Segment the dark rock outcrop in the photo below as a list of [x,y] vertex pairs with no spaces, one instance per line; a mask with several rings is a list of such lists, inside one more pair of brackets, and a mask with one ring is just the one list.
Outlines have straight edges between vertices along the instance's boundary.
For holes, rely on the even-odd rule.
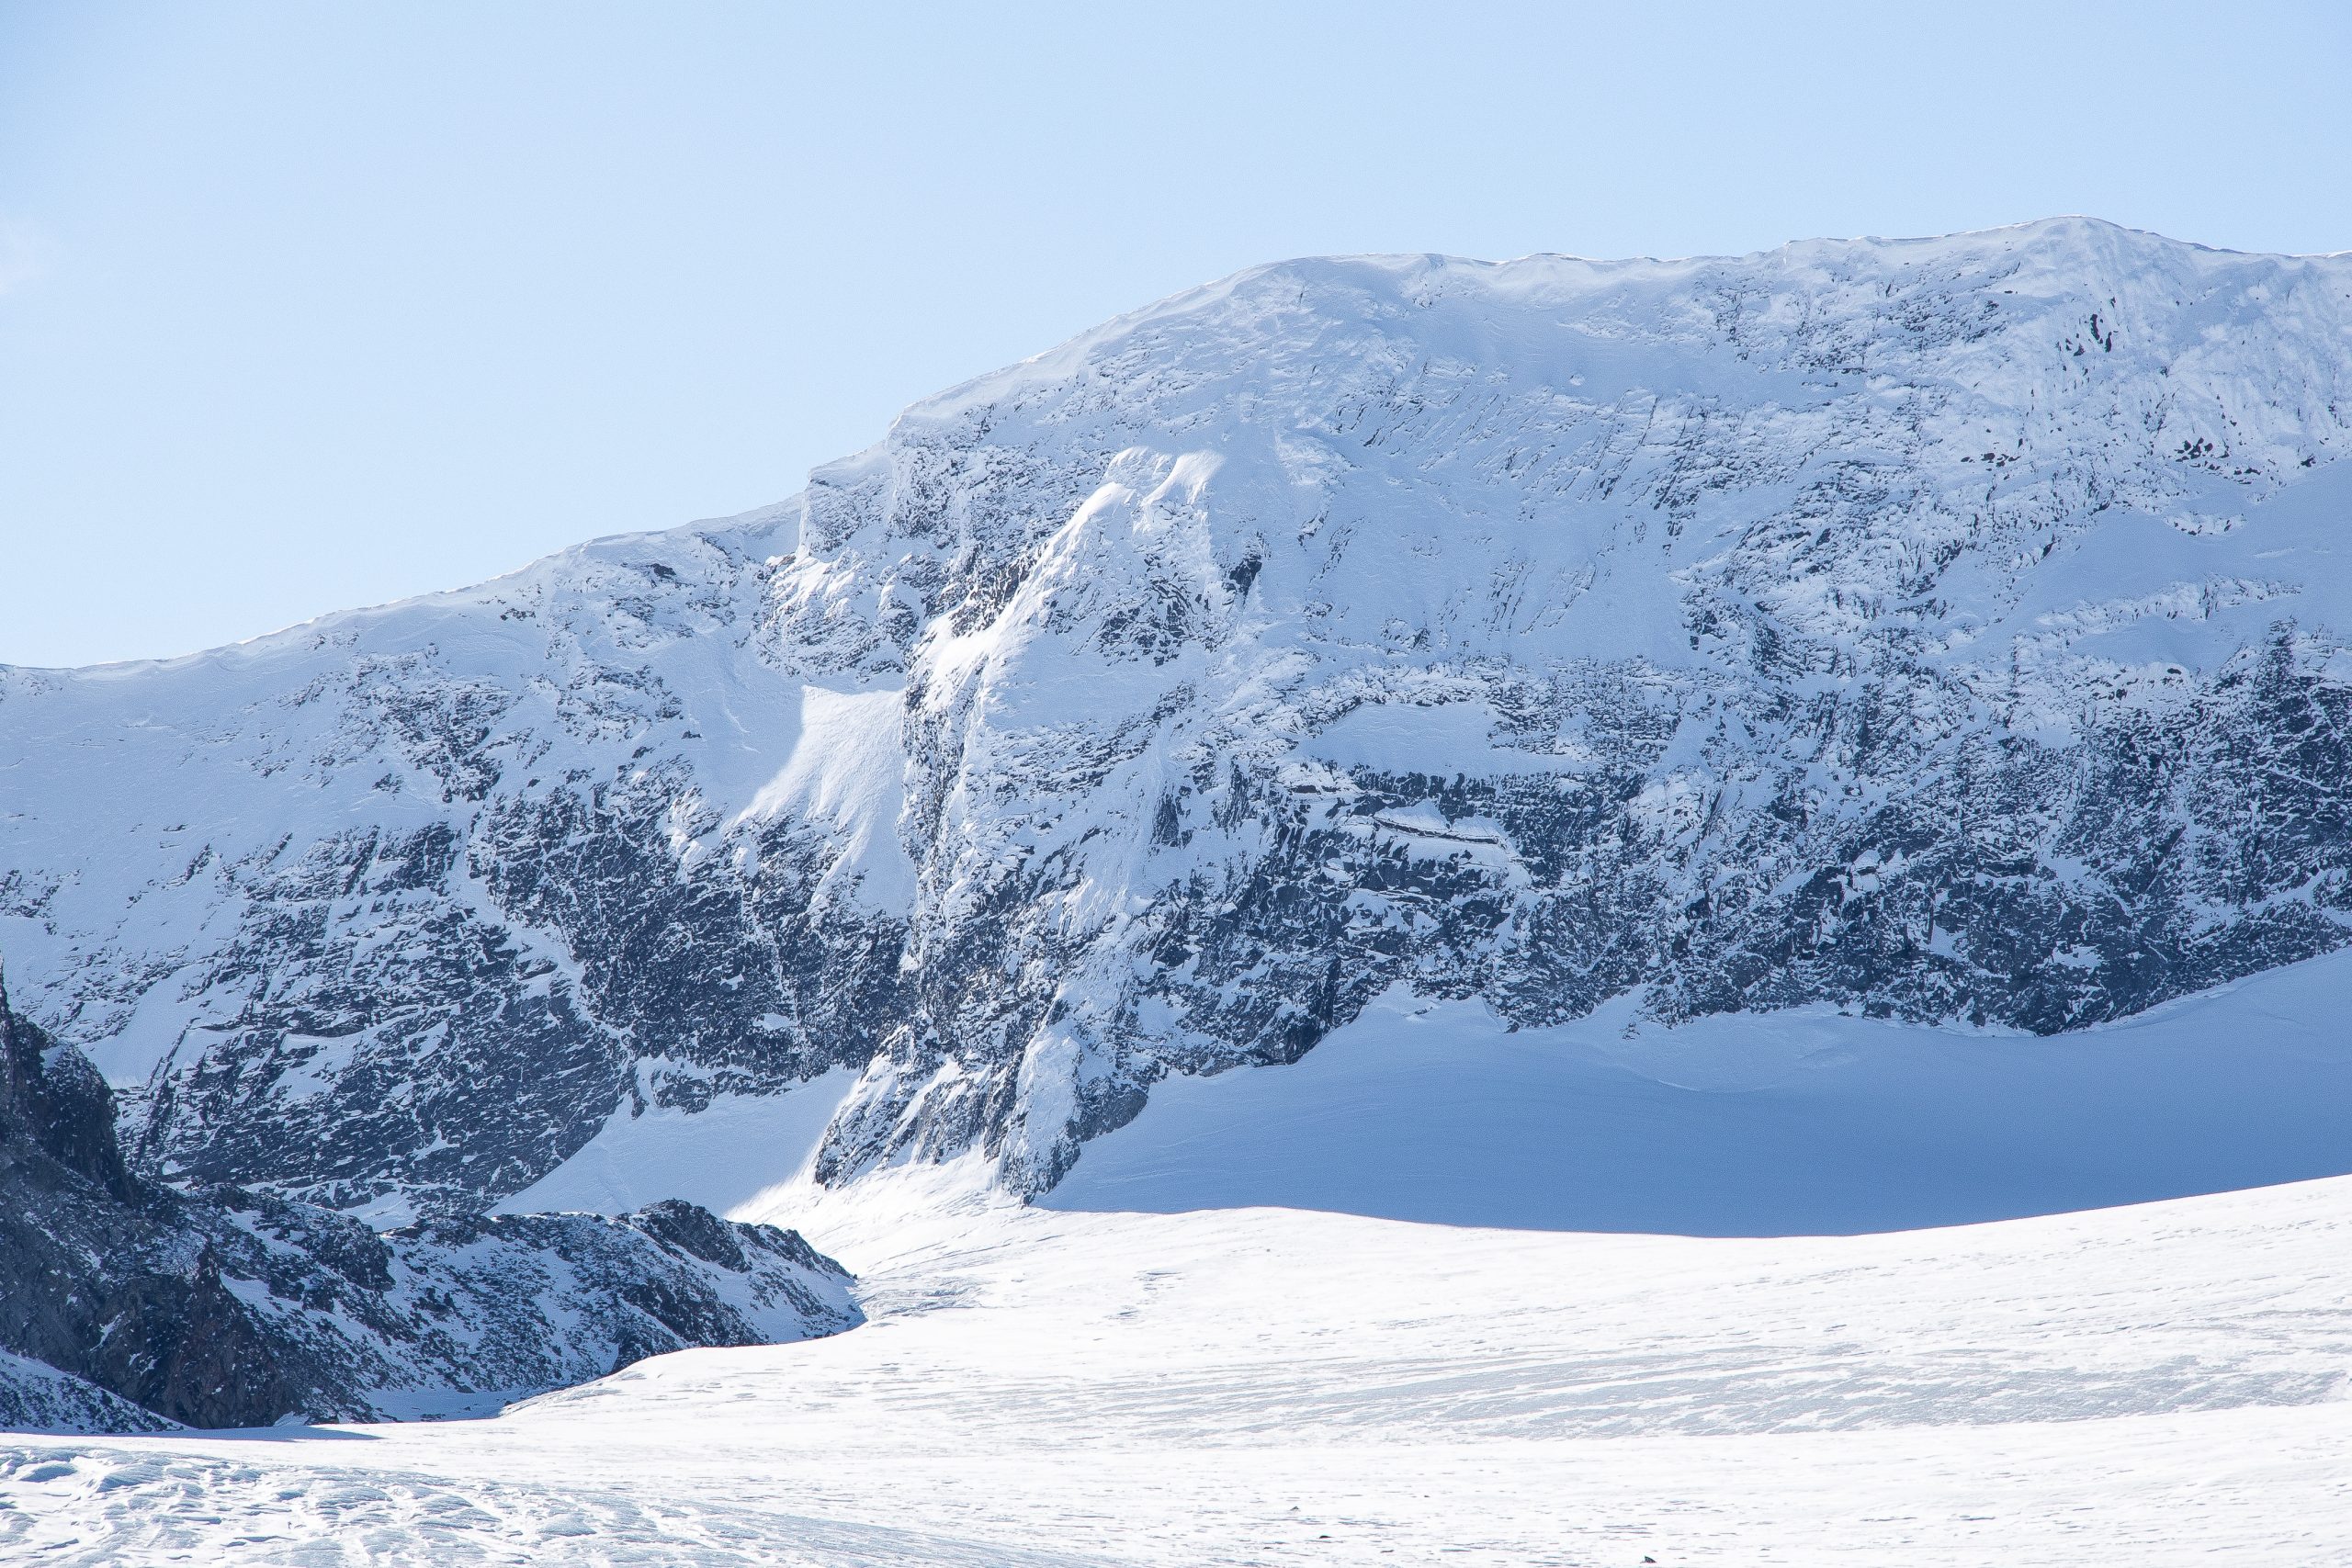
[[503,1216],[414,1225],[382,1235],[345,1214],[232,1187],[176,1190],[130,1173],[116,1142],[111,1093],[85,1057],[9,1010],[0,990],[0,1424],[107,1431],[173,1423],[212,1427],[264,1426],[285,1418],[373,1418],[462,1414],[607,1373],[641,1358],[690,1347],[768,1343],[836,1332],[859,1321],[844,1272],[791,1232],[725,1222],[688,1203],[666,1201],[618,1221],[581,1214]]

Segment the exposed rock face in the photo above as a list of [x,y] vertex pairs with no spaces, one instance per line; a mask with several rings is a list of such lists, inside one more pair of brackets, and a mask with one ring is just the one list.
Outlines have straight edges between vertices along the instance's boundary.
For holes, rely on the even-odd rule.
[[644,1357],[692,1346],[767,1343],[835,1332],[858,1321],[843,1272],[789,1231],[723,1222],[687,1203],[662,1202],[619,1222],[582,1215],[536,1215],[449,1222],[379,1235],[345,1214],[227,1187],[175,1191],[130,1174],[116,1144],[109,1091],[85,1057],[8,1011],[0,993],[0,1425],[83,1430],[266,1425],[287,1416],[360,1418],[460,1413],[601,1375]]
[[176,1424],[92,1383],[35,1360],[0,1350],[0,1432],[132,1433],[172,1429]]
[[353,1207],[467,1214],[546,1173],[628,1100],[695,1107],[724,1090],[783,1091],[842,1063],[865,1069],[818,1156],[820,1179],[981,1149],[1017,1190],[1046,1187],[1166,1074],[1295,1059],[1387,987],[1481,1000],[1513,1022],[1555,1021],[1631,991],[1658,1018],[1826,1002],[1876,1014],[2060,1032],[2341,944],[2346,933],[2352,600],[2352,259],[2234,256],[2075,220],[1932,242],[1811,243],[1746,259],[1653,264],[1379,258],[1272,266],[1180,297],[910,411],[874,451],[817,473],[801,501],[743,520],[590,546],[482,589],[345,617],[174,664],[0,680],[13,805],[0,826],[0,898],[37,1013],[142,1093],[137,1149],[166,1170]]

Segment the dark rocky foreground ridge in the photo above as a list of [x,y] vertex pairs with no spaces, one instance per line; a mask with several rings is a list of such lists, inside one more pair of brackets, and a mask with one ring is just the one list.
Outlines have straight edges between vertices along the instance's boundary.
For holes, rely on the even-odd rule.
[[513,1398],[591,1379],[648,1356],[690,1347],[768,1343],[839,1332],[859,1321],[844,1272],[791,1232],[725,1222],[689,1203],[665,1201],[617,1221],[568,1213],[448,1221],[379,1235],[347,1215],[235,1188],[170,1189],[127,1168],[116,1138],[112,1095],[85,1056],[9,1010],[0,990],[0,1428],[94,1431],[269,1425],[285,1417],[362,1419],[481,1413]]
[[738,520],[589,545],[499,581],[153,666],[0,674],[0,924],[26,1010],[124,1087],[133,1163],[164,1177],[377,1213],[467,1217],[530,1185],[625,1111],[788,1091],[838,1066],[862,1073],[814,1158],[819,1180],[967,1155],[1016,1191],[1045,1189],[1169,1075],[1296,1060],[1387,988],[1479,1001],[1513,1024],[1553,1023],[1631,994],[1650,1021],[1819,1004],[1882,1017],[2060,1034],[2345,943],[2352,911],[2352,259],[2232,255],[2078,220],[1933,241],[1816,243],[1747,258],[1626,264],[1394,257],[1283,264],[1195,290],[910,410],[873,451],[820,470],[796,502]]

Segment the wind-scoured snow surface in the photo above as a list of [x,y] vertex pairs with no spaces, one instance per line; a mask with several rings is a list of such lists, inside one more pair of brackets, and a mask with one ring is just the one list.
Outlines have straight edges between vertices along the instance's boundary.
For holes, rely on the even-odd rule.
[[1931,241],[1811,243],[1747,258],[1654,263],[1377,257],[1271,265],[1176,298],[910,410],[883,441],[767,513],[583,547],[507,579],[164,664],[0,674],[0,942],[21,1007],[131,1089],[141,1156],[190,1179],[250,1184],[380,1217],[482,1208],[532,1188],[626,1117],[689,1115],[857,1075],[808,1160],[826,1185],[903,1162],[953,1161],[1019,1193],[1045,1191],[1170,1077],[1296,1061],[1382,997],[1463,1006],[1503,1027],[1554,1029],[1612,1007],[1651,1025],[1805,1010],[2053,1039],[2344,944],[2352,808],[2352,259],[2240,256],[2075,219]]
[[2352,1182],[2338,1180],[1965,1229],[1788,1242],[1479,1231],[1266,1210],[1149,1217],[882,1205],[889,1178],[831,1199],[804,1193],[792,1213],[860,1273],[872,1322],[853,1333],[791,1346],[674,1354],[484,1421],[198,1438],[16,1439],[0,1451],[0,1556],[44,1562],[1044,1564],[2324,1564],[2352,1562],[2343,1260],[2352,1244]]

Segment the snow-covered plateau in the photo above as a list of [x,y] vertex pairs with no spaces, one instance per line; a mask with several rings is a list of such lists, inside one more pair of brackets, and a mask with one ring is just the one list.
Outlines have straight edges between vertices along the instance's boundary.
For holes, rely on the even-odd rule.
[[[0,1555],[44,1561],[1027,1562],[2350,1562],[2352,1132],[2352,256],[2248,256],[2068,219],[1932,240],[1811,242],[1738,259],[1359,257],[1281,263],[1189,291],[909,409],[882,440],[763,512],[582,546],[503,579],[160,663],[0,672],[0,1181],[21,1247],[1,1256],[0,1409],[102,1438],[17,1440],[0,1458]],[[565,1382],[489,1420],[121,1435],[166,1407],[211,1426],[254,1357],[283,1373],[269,1407],[337,1419],[459,1415]],[[191,1300],[220,1335],[166,1333]]]

